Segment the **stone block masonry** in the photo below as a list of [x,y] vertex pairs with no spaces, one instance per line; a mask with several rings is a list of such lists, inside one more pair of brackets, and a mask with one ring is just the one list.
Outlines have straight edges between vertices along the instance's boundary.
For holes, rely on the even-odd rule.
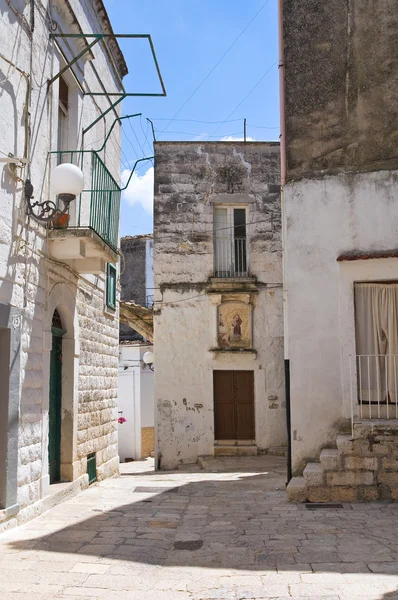
[[398,422],[381,422],[374,421],[366,425],[362,423],[354,424],[354,435],[339,435],[336,441],[337,449],[326,449],[321,452],[320,463],[308,463],[304,470],[303,477],[294,477],[289,484],[287,490],[289,500],[293,502],[331,502],[335,501],[346,502],[387,500],[394,501],[398,500],[398,439],[397,432]]

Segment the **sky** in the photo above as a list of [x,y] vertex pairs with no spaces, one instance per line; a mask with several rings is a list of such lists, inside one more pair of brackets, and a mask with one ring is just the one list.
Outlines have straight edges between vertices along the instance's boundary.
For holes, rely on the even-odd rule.
[[[156,139],[165,140],[206,140],[241,139],[243,135],[243,119],[247,118],[247,139],[272,141],[279,139],[279,101],[277,0],[104,0],[115,33],[150,33],[167,93],[167,97],[133,97],[124,99],[122,107],[122,115],[142,113],[142,116],[124,120],[122,128],[122,181],[126,181],[136,160],[153,156],[153,136],[147,117],[153,121]],[[152,232],[153,228],[153,160],[139,163],[129,186],[122,196],[121,217],[121,236]],[[147,40],[122,40],[118,41],[124,54],[129,71],[123,82],[127,92],[144,93],[160,93],[161,89]]]

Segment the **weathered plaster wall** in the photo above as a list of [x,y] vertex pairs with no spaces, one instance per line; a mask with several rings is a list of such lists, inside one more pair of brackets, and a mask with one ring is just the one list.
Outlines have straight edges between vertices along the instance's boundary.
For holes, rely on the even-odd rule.
[[[195,462],[199,455],[212,455],[214,446],[213,369],[253,370],[255,379],[256,444],[262,450],[285,444],[285,425],[283,367],[283,335],[281,275],[281,223],[279,181],[279,143],[155,143],[154,267],[155,277],[155,403],[157,430],[156,449],[161,468],[174,468],[179,462]],[[213,270],[213,220],[214,206],[222,203],[248,207],[249,271],[258,281],[258,292],[255,296],[253,314],[253,346],[258,354],[214,353],[210,350],[217,346],[217,306],[221,295],[207,293]]]
[[[86,472],[86,452],[97,451],[99,479],[117,472],[117,442],[116,431],[118,332],[117,314],[105,310],[104,277],[80,276],[47,257],[45,228],[27,217],[22,183],[14,178],[6,165],[0,164],[0,303],[21,310],[19,429],[18,502],[21,509],[20,518],[29,518],[37,509],[32,505],[48,493],[48,417],[49,367],[51,344],[51,320],[54,309],[58,308],[67,330],[63,340],[64,366],[62,387],[63,397],[63,424],[61,462],[61,475],[68,480],[75,479]],[[33,184],[35,200],[49,199],[48,152],[57,148],[57,124],[58,102],[56,83],[47,91],[47,80],[60,69],[60,56],[53,42],[49,42],[50,24],[47,2],[35,2],[35,27],[32,34],[29,27],[30,3],[16,3],[17,15],[4,0],[0,0],[0,37],[3,41],[0,59],[0,76],[3,92],[0,98],[0,155],[13,154],[22,158],[26,142],[25,111],[30,112],[30,165],[16,174],[23,180],[29,176]],[[76,75],[92,91],[101,91],[98,74],[107,90],[120,91],[119,75],[110,66],[108,54],[98,45],[93,50],[93,62],[79,61],[76,66]],[[108,107],[106,98],[84,98],[77,85],[72,94],[74,115],[71,119],[71,149],[76,149],[82,142],[82,130]],[[114,176],[119,179],[120,128],[117,124],[101,156]],[[71,0],[70,4],[83,31],[88,32],[100,29],[93,7]],[[84,137],[85,148],[99,148],[116,115],[111,112]],[[74,30],[75,24],[66,3],[55,1],[51,3],[53,19],[61,25],[62,31]],[[26,103],[26,78],[13,65],[30,75],[31,91],[30,103]],[[66,55],[77,51],[78,46],[71,42],[72,51],[66,49]],[[83,206],[91,201],[88,194],[83,194]]]
[[397,41],[398,17],[394,0],[363,1],[331,0],[322,3],[316,0],[282,1],[284,16],[283,23],[286,121],[287,166],[288,179],[296,179],[324,170],[374,170],[378,168],[397,168],[398,160],[396,148],[398,139],[397,127],[398,109],[395,99],[398,93],[398,45]]
[[304,465],[305,460],[318,457],[320,449],[334,441],[342,419],[350,419],[351,412],[350,393],[350,357],[355,355],[354,305],[353,286],[355,281],[397,280],[398,276],[398,258],[373,259],[338,262],[337,258],[344,253],[360,255],[395,249],[397,244],[398,207],[395,200],[398,190],[398,171],[381,171],[373,173],[343,174],[317,180],[289,183],[285,188],[285,224],[286,229],[285,264],[285,290],[287,301],[286,351],[290,360],[293,446],[293,466],[298,472]]

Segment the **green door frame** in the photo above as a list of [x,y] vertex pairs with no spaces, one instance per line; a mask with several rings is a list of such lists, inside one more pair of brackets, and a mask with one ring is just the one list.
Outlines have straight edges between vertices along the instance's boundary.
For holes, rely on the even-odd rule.
[[52,347],[50,359],[50,386],[49,409],[49,442],[48,447],[50,484],[56,483],[60,481],[61,456],[61,422],[62,400],[62,337],[66,331],[52,326]]

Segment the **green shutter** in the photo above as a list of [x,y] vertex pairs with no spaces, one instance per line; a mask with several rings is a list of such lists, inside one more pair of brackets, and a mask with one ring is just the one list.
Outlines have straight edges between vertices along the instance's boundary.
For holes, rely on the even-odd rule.
[[106,303],[109,308],[116,309],[116,267],[109,262],[107,265],[107,273],[106,296]]
[[96,455],[97,454],[93,453],[87,456],[87,471],[89,483],[90,484],[96,481],[97,481],[96,459]]

